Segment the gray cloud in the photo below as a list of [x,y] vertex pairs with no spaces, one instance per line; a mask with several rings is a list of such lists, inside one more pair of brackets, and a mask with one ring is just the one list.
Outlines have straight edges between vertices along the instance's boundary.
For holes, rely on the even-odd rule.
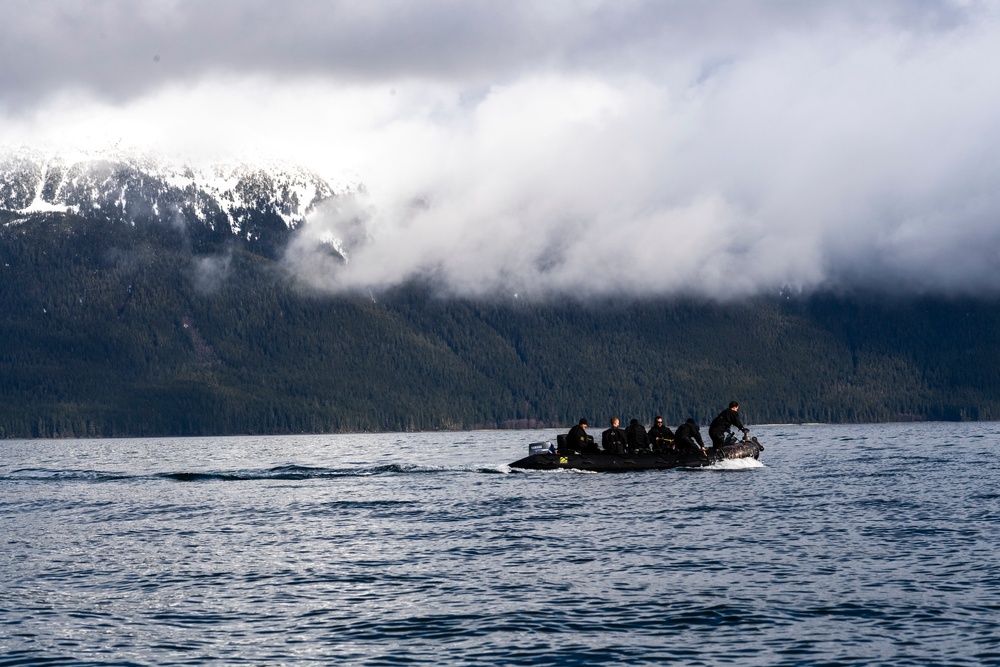
[[[742,294],[793,285],[879,284],[895,290],[1000,292],[1000,91],[990,65],[1000,57],[1000,12],[989,2],[668,2],[569,0],[550,2],[247,2],[10,2],[0,6],[0,141],[123,140],[188,153],[260,150],[325,171],[354,170],[367,187],[366,201],[349,202],[340,214],[317,214],[289,252],[288,262],[313,284],[340,290],[390,285],[413,276],[435,276],[458,292]],[[350,245],[347,264],[331,253],[330,236]]]
[[733,0],[715,2],[562,0],[540,3],[532,0],[490,1],[431,0],[333,1],[299,0],[277,3],[266,0],[164,0],[138,3],[127,0],[96,0],[84,4],[73,0],[11,0],[0,5],[0,98],[7,104],[29,103],[63,87],[78,87],[120,100],[154,87],[211,73],[338,76],[363,81],[418,77],[486,86],[539,68],[658,72],[674,57],[690,61],[707,72],[716,64],[771,45],[784,34],[829,30],[886,30],[917,34],[952,30],[978,17],[984,10],[973,3],[891,1],[874,3],[857,0],[811,3],[780,1],[750,3]]

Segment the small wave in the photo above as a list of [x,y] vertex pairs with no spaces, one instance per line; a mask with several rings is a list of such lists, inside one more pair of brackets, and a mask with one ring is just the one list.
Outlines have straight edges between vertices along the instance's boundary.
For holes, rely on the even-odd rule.
[[294,480],[322,479],[348,477],[363,477],[383,475],[397,475],[451,473],[509,474],[512,470],[506,465],[491,467],[454,467],[450,468],[409,464],[386,464],[375,466],[365,466],[353,468],[334,468],[287,465],[267,469],[255,470],[159,473],[156,477],[186,482],[209,481]]
[[265,469],[250,469],[231,471],[182,472],[159,473],[156,477],[186,482],[209,481],[295,480],[301,480],[346,477],[359,477],[389,474],[407,474],[438,471],[438,469],[402,464],[389,464],[354,468],[334,468],[286,465]]
[[80,664],[76,658],[44,656],[35,651],[15,651],[0,658],[0,667],[12,667],[26,665],[30,666],[45,665],[69,665]]
[[761,468],[765,467],[763,463],[756,459],[752,458],[741,458],[737,459],[725,459],[700,469],[705,470],[719,470],[723,471],[746,470]]
[[472,472],[482,474],[498,474],[505,475],[514,473],[515,469],[506,464],[502,464],[494,467],[485,467],[481,466],[464,468],[453,470],[456,472]]
[[0,481],[13,481],[22,482],[26,481],[39,482],[52,482],[75,481],[97,482],[114,481],[131,478],[129,474],[114,471],[76,470],[59,470],[26,468],[15,470],[0,476]]
[[0,481],[17,482],[106,482],[149,479],[159,479],[186,482],[279,480],[302,480],[370,476],[448,473],[509,474],[514,472],[508,465],[486,466],[444,467],[397,463],[383,465],[333,468],[292,465],[285,465],[262,469],[219,470],[211,471],[175,471],[146,474],[131,474],[115,471],[31,469],[19,469],[0,475]]
[[572,468],[540,469],[526,469],[518,468],[510,470],[512,473],[521,474],[563,475],[572,475],[583,474],[587,475],[596,474],[605,474],[600,472],[592,470],[587,470]]

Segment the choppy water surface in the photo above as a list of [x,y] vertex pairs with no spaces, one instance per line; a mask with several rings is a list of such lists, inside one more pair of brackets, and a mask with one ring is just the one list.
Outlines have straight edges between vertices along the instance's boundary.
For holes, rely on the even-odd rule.
[[754,429],[766,449],[759,465],[731,465],[727,469],[611,474],[513,472],[505,465],[527,453],[528,441],[553,438],[554,432],[532,431],[384,435],[61,441],[0,441],[0,664],[549,664],[642,663],[800,665],[965,665],[1000,664],[1000,495],[996,444],[1000,423],[863,426],[776,426]]

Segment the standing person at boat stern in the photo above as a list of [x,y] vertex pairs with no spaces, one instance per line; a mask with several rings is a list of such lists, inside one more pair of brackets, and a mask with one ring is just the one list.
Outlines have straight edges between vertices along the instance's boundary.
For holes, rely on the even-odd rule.
[[732,427],[740,429],[744,434],[748,433],[748,429],[741,422],[738,415],[739,405],[737,401],[732,401],[727,409],[722,411],[711,423],[709,429],[709,435],[712,441],[714,447],[720,447],[724,445],[726,437]]

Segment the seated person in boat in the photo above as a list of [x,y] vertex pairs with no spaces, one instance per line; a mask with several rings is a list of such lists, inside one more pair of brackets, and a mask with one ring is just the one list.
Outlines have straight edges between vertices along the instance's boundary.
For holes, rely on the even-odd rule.
[[606,429],[602,434],[602,447],[605,453],[616,454],[626,454],[627,440],[626,435],[623,430],[618,427],[620,422],[618,417],[612,417],[610,421],[610,428]]
[[739,405],[737,401],[732,401],[727,409],[721,412],[711,423],[709,429],[709,435],[712,441],[714,447],[722,447],[725,443],[726,437],[733,426],[741,430],[744,434],[748,433],[748,429],[744,427],[738,416]]
[[585,452],[596,452],[597,448],[593,438],[586,433],[586,429],[588,425],[587,419],[581,418],[576,426],[571,428],[565,439],[566,449],[570,451]]
[[629,451],[633,453],[647,453],[649,450],[649,439],[646,431],[644,427],[638,420],[633,418],[626,430],[626,438]]
[[688,418],[685,423],[681,424],[675,432],[674,440],[674,444],[678,451],[682,452],[687,450],[706,454],[705,444],[700,433],[700,429],[693,418]]
[[654,419],[654,424],[650,429],[648,433],[648,438],[652,446],[653,452],[662,452],[671,448],[674,438],[674,434],[672,430],[664,424],[663,418],[657,415]]

